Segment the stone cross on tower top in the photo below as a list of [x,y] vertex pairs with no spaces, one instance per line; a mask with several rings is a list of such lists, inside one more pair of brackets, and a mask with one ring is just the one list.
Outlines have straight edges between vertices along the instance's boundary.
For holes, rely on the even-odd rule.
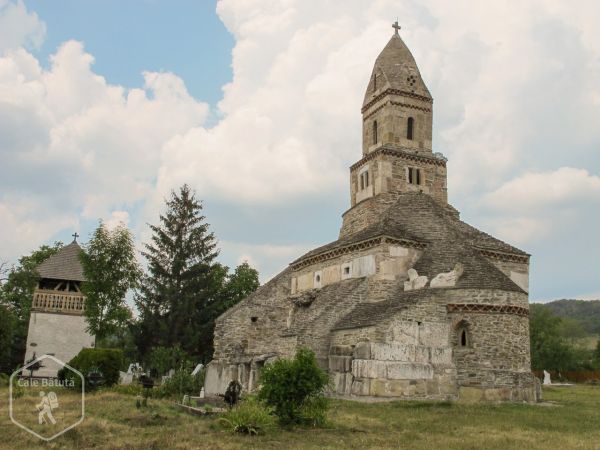
[[76,232],[72,235],[74,239],[73,238],[73,242],[77,242],[77,238],[79,237],[79,234]]
[[394,24],[392,26],[395,30],[395,35],[399,35],[399,31],[401,28],[401,26],[399,26],[397,19]]

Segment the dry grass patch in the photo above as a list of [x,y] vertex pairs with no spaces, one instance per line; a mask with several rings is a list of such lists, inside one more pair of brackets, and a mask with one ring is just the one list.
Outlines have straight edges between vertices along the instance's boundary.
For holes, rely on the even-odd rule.
[[414,402],[362,403],[332,399],[328,428],[299,428],[285,429],[277,427],[262,436],[248,436],[230,433],[222,429],[215,416],[191,416],[180,411],[168,400],[149,400],[149,407],[136,409],[134,396],[105,391],[89,394],[86,398],[86,418],[82,424],[47,445],[13,425],[8,418],[7,389],[0,389],[0,449],[88,449],[189,449],[198,448],[221,449],[276,449],[287,448],[374,449],[389,448],[428,449],[432,448],[455,449],[497,449],[600,448],[600,386],[582,386],[544,389],[545,398],[555,403],[557,407],[517,404],[461,404],[438,402]]

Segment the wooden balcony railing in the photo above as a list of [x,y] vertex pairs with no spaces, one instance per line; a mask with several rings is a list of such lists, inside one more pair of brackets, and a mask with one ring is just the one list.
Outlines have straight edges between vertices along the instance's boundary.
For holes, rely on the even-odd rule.
[[75,314],[79,315],[83,314],[85,298],[83,294],[76,292],[70,292],[50,290],[44,290],[38,289],[34,291],[32,306],[32,311],[45,312],[51,312],[69,314]]

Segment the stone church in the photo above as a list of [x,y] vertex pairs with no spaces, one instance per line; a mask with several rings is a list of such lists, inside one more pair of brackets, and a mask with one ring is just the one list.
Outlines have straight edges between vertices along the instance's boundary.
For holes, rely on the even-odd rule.
[[300,346],[312,348],[321,366],[330,372],[333,395],[349,398],[463,399],[478,400],[532,401],[536,399],[534,378],[531,374],[528,311],[528,254],[461,221],[457,210],[447,203],[447,158],[432,149],[433,100],[411,53],[399,35],[397,23],[395,32],[376,60],[362,104],[362,156],[350,169],[350,208],[344,213],[339,239],[300,256],[282,272],[216,320],[214,360],[208,365],[205,390],[209,396],[224,392],[230,380],[239,380],[247,391],[258,387],[261,368],[277,357],[292,357]]

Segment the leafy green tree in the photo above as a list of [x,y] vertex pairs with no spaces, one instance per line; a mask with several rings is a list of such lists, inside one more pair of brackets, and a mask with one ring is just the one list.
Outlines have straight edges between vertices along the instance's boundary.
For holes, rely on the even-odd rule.
[[562,337],[566,339],[572,344],[573,344],[579,339],[583,338],[588,335],[586,331],[578,320],[566,317],[560,319],[559,332]]
[[598,368],[600,368],[600,338],[599,338],[597,343],[596,348],[593,355],[595,366]]
[[329,375],[317,365],[314,352],[306,348],[300,348],[293,359],[279,359],[271,364],[265,366],[261,375],[261,382],[262,386],[258,394],[260,399],[273,408],[281,423],[286,424],[307,422],[318,425],[324,422],[327,403],[323,396],[323,392],[329,382]]
[[554,316],[550,310],[543,305],[538,305],[534,304],[530,306],[530,324],[531,356],[532,368],[536,370],[550,370],[565,371],[573,368],[575,364],[575,359],[573,350],[561,335],[561,327],[562,321],[560,317]]
[[173,191],[166,203],[167,210],[165,214],[160,215],[160,225],[150,225],[153,234],[150,243],[146,244],[143,254],[148,262],[148,275],[144,280],[140,294],[135,300],[140,312],[140,318],[138,339],[146,351],[155,345],[170,346],[180,345],[189,354],[206,358],[210,357],[212,343],[207,341],[206,329],[211,319],[211,305],[217,300],[226,276],[226,269],[214,261],[218,254],[216,239],[202,215],[202,205],[188,185],[183,185],[178,192]]
[[233,274],[229,275],[226,283],[224,300],[222,303],[222,312],[239,302],[252,293],[260,286],[259,279],[259,275],[258,271],[250,266],[247,261],[237,266]]
[[39,275],[35,270],[40,264],[51,256],[57,253],[63,246],[62,242],[56,242],[52,246],[42,245],[39,249],[34,251],[29,255],[21,257],[17,266],[12,268],[8,273],[0,289],[0,303],[11,306],[18,319],[18,320],[28,322],[30,309],[34,290],[39,280]]
[[147,362],[144,367],[152,372],[156,376],[162,376],[168,373],[168,371],[172,369],[177,370],[188,363],[188,356],[179,346],[167,347],[158,346],[153,348],[148,357]]
[[16,316],[8,306],[0,304],[0,373],[11,373],[15,366],[13,359],[13,350],[15,346],[16,330],[18,323]]
[[31,304],[34,290],[39,280],[39,276],[36,271],[37,266],[60,250],[63,244],[59,241],[51,246],[44,245],[30,254],[19,259],[17,266],[7,269],[7,264],[3,264],[0,275],[0,347],[0,370],[9,373],[18,365],[23,364]]
[[141,270],[135,256],[135,249],[131,233],[124,225],[120,225],[110,230],[100,221],[85,249],[80,256],[86,280],[82,286],[83,293],[87,296],[84,313],[88,324],[88,329],[96,338],[98,343],[125,328],[128,321],[131,317],[131,312],[127,306],[125,301],[128,291],[137,287],[141,276]]

